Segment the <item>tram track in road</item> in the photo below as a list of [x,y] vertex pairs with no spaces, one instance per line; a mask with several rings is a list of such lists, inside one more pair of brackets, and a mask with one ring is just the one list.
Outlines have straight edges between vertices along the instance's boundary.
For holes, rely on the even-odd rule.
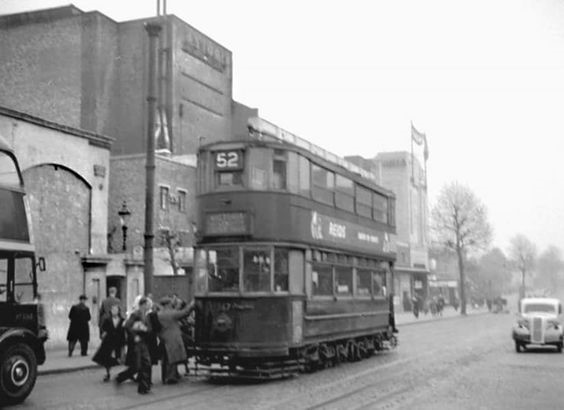
[[[143,408],[152,408],[153,405],[179,399],[186,396],[190,396],[190,405],[197,403],[199,401],[194,401],[194,395],[205,394],[213,390],[219,389],[222,386],[216,385],[212,386],[209,386],[194,390],[188,389],[183,392],[156,398],[151,398],[151,396],[141,396],[146,399],[148,399],[140,403],[136,403],[122,407],[117,408],[116,410],[127,410]],[[207,396],[200,401],[207,399]]]
[[[410,398],[405,394],[424,386],[430,387],[445,374],[449,372],[452,365],[463,368],[470,362],[481,360],[482,356],[498,348],[502,341],[488,345],[482,344],[480,336],[470,331],[464,339],[460,339],[455,343],[451,343],[447,346],[430,341],[426,342],[435,348],[415,351],[408,357],[401,358],[354,373],[314,388],[315,392],[310,391],[293,398],[276,403],[273,407],[280,409],[291,407],[302,400],[311,403],[304,408],[312,409],[327,408],[354,408],[355,401],[351,397],[361,398],[358,408],[397,408],[397,401],[403,401]],[[432,335],[439,340],[452,340],[452,329],[444,327],[438,334]],[[352,389],[336,395],[339,390],[347,389]],[[315,402],[315,396],[326,400]],[[363,386],[355,386],[356,382]]]

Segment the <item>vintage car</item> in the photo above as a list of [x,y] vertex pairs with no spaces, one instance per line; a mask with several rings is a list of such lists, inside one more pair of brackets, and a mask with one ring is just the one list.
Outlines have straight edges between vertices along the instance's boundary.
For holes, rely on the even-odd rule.
[[525,349],[529,345],[551,345],[556,347],[558,352],[562,352],[563,344],[563,327],[558,317],[562,314],[562,305],[559,299],[553,298],[542,298],[523,298],[520,302],[520,311],[517,322],[513,327],[512,336],[515,343],[516,352],[520,352]]

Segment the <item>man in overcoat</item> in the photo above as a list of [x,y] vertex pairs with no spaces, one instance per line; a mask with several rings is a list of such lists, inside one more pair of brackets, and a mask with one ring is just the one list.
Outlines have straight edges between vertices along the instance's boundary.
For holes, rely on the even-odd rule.
[[117,296],[117,288],[112,286],[108,290],[108,297],[102,301],[99,312],[99,318],[98,322],[100,329],[105,317],[111,317],[111,310],[112,306],[117,305],[121,307],[121,300]]
[[161,366],[163,383],[168,384],[172,384],[177,383],[180,377],[177,367],[178,363],[185,363],[187,359],[185,347],[182,337],[179,321],[184,318],[190,315],[194,308],[194,304],[187,305],[184,309],[178,310],[174,308],[171,298],[165,297],[160,300],[160,304],[162,308],[158,313],[157,316],[161,325],[161,329],[159,333],[159,337],[163,346],[163,353]]
[[88,298],[84,295],[80,295],[79,299],[79,303],[72,306],[69,313],[70,324],[67,335],[68,345],[68,356],[71,357],[78,340],[80,343],[82,356],[86,356],[88,347],[89,337],[89,322],[91,318],[90,311],[85,303]]

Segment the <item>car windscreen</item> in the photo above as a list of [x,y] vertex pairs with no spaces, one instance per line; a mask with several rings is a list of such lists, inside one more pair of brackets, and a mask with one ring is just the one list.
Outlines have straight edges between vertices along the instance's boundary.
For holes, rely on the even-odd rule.
[[531,304],[526,304],[524,307],[524,313],[540,312],[549,313],[555,313],[555,309],[554,305],[548,304],[537,303],[533,303]]

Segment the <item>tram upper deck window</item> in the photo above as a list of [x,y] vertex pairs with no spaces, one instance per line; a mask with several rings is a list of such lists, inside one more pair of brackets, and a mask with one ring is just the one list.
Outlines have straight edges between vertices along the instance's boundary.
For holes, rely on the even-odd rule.
[[308,159],[302,156],[299,156],[299,191],[300,195],[302,195],[306,197],[310,197],[310,192],[311,188],[310,183],[310,164]]
[[21,183],[17,169],[13,159],[9,155],[4,152],[0,152],[0,185],[5,185],[15,187],[21,186]]
[[249,292],[270,292],[271,264],[270,247],[265,247],[263,248],[247,248],[243,250],[243,275],[244,291]]
[[365,217],[372,218],[372,196],[370,190],[369,190],[358,185],[356,185],[356,210],[357,214]]
[[354,213],[354,185],[353,181],[349,179],[337,174],[336,177],[335,203],[337,207]]
[[373,195],[373,219],[377,221],[387,223],[388,221],[388,199],[384,196],[375,192]]
[[313,199],[333,206],[333,193],[335,185],[335,174],[328,170],[314,164],[313,163],[311,168],[312,178],[312,184],[313,182],[312,193]]
[[285,190],[287,186],[287,161],[286,152],[283,150],[274,149],[273,165],[273,169],[272,188]]
[[209,259],[208,273],[209,279],[209,292],[239,292],[239,248],[235,247],[230,247],[228,248],[222,248],[214,250],[210,250],[208,255]]
[[394,198],[388,198],[388,223],[392,226],[396,226],[395,213],[395,206],[396,202]]

